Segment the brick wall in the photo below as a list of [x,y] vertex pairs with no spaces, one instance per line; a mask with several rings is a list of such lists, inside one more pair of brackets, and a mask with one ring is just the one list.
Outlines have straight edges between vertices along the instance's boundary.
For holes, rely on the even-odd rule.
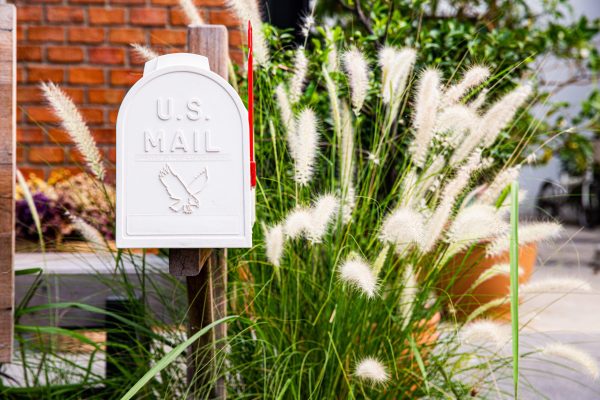
[[[54,81],[68,92],[81,110],[107,160],[113,164],[115,160],[115,124],[119,105],[127,90],[142,74],[142,62],[131,50],[129,43],[147,44],[160,52],[184,51],[186,41],[186,21],[175,0],[16,0],[18,24],[18,40],[17,137],[18,142],[17,162],[25,177],[32,173],[46,178],[52,169],[63,168],[78,170],[82,160],[68,137],[56,124],[56,119],[44,103],[38,86],[40,81]],[[225,0],[195,0],[207,22],[228,25],[231,57],[239,63],[243,56],[239,48],[243,34],[236,19],[224,5]]]

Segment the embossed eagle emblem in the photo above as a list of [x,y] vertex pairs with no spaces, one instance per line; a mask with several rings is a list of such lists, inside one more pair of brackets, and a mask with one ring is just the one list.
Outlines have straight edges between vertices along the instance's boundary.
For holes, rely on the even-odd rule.
[[176,201],[168,207],[176,213],[192,214],[194,208],[199,208],[200,202],[198,195],[206,186],[209,179],[208,170],[206,167],[187,184],[183,180],[172,168],[168,163],[159,172],[158,176],[160,181],[165,188],[171,199]]

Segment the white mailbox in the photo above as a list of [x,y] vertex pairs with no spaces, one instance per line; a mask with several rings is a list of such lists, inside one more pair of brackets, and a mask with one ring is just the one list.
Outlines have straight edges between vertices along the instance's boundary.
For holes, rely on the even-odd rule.
[[117,212],[116,243],[119,248],[145,248],[150,247],[173,248],[217,248],[250,247],[252,243],[252,227],[254,216],[254,191],[251,187],[250,168],[250,142],[247,111],[235,90],[220,76],[210,71],[208,59],[200,55],[180,53],[161,56],[146,63],[143,76],[128,92],[120,108],[117,123]]

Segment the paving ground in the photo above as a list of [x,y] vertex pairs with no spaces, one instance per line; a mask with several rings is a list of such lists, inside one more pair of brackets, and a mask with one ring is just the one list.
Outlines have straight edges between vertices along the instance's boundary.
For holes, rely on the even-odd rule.
[[[552,244],[545,244],[540,247],[539,260],[532,281],[541,280],[556,276],[576,277],[587,281],[592,287],[592,293],[563,295],[541,294],[523,304],[520,310],[523,322],[528,322],[521,338],[523,352],[554,341],[573,344],[589,352],[600,364],[600,273],[595,273],[590,263],[600,262],[600,256],[595,255],[596,249],[600,249],[600,230],[581,230],[574,228],[568,228],[562,239]],[[600,400],[600,382],[595,382],[583,375],[577,366],[560,359],[547,360],[539,357],[524,361],[522,365],[524,376],[522,390],[522,399],[544,399]],[[505,381],[502,386],[510,383]]]

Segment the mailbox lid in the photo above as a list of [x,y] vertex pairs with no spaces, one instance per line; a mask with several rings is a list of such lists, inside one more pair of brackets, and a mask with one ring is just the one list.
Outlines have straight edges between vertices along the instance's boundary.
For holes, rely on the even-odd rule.
[[208,70],[201,64],[189,65],[163,62],[163,68],[154,59],[154,68],[147,67],[144,77],[134,85],[125,98],[120,108],[117,124],[117,247],[162,247],[179,248],[250,247],[253,209],[249,165],[250,157],[247,112],[237,93],[224,79]]

